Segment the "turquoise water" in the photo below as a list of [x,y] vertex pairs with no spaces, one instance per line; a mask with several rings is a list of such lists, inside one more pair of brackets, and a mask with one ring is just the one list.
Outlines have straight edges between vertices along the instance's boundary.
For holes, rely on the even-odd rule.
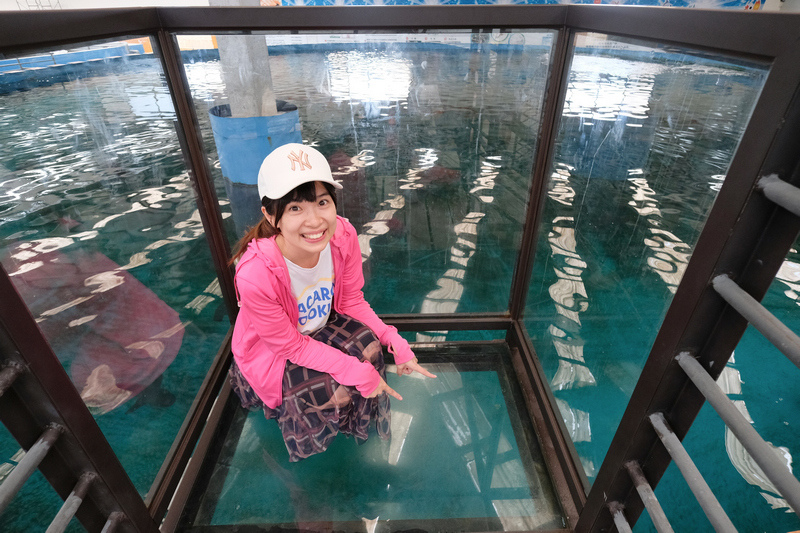
[[[527,190],[549,61],[549,48],[543,47],[518,52],[492,53],[488,47],[478,52],[452,49],[446,51],[416,47],[367,45],[316,53],[282,53],[269,58],[275,96],[299,106],[304,139],[327,153],[345,187],[340,194],[340,213],[349,218],[362,233],[362,252],[370,258],[365,262],[366,297],[378,313],[473,312],[503,312],[508,306],[511,279],[526,207]],[[186,64],[188,82],[203,99],[197,101],[201,120],[221,96],[219,63]],[[204,128],[206,143],[211,145],[211,131]]]
[[[0,256],[62,363],[96,417],[97,422],[140,493],[146,495],[176,435],[229,326],[196,207],[192,187],[181,158],[174,123],[175,117],[156,59],[108,64],[104,74],[0,96]],[[38,474],[0,519],[0,529],[7,531],[44,531],[60,503]],[[4,461],[11,461],[19,447],[6,433],[1,441]]]
[[508,366],[500,362],[508,356],[507,349],[498,343],[465,350],[454,348],[423,351],[426,358],[449,362],[429,364],[437,379],[388,376],[389,383],[405,397],[403,401],[392,400],[392,441],[383,443],[374,433],[362,446],[340,434],[325,453],[291,464],[276,423],[266,420],[260,410],[247,414],[239,409],[209,482],[204,484],[203,497],[192,525],[280,524],[284,527],[317,530],[334,521],[336,530],[363,531],[362,519],[378,520],[380,530],[512,530],[563,527],[563,521],[536,445],[531,445],[531,430],[521,424],[515,403],[518,392],[507,381]]
[[[698,467],[713,489],[739,531],[795,531],[800,529],[800,519],[790,510],[773,485],[766,481],[749,455],[729,432],[711,407],[705,404],[684,442],[688,451],[698,462]],[[796,392],[800,386],[800,377],[795,366],[750,325],[718,383],[766,441],[772,445],[784,463],[796,467],[797,444],[800,440],[800,426],[797,415],[800,406]],[[800,260],[797,241],[762,303],[795,332],[800,330],[797,287]],[[671,465],[656,492],[659,497],[691,502],[688,489],[676,468]],[[696,512],[690,504],[669,509],[670,519],[683,513]]]
[[[675,56],[663,61],[624,59],[584,51],[573,61],[565,110],[561,122],[553,172],[547,194],[525,321],[589,481],[594,480],[709,211],[764,80],[764,71],[737,64],[709,63],[694,56]],[[742,531],[787,531],[799,528],[797,516],[786,511],[772,486],[759,487],[748,455],[726,436],[723,424],[707,405],[690,432],[687,447],[735,524]],[[777,446],[789,446],[783,455],[788,459],[797,437],[791,395],[795,385],[789,371],[777,375],[773,369],[791,367],[782,355],[773,355],[757,334],[748,333],[737,350],[730,371],[731,397],[749,411],[757,429]],[[673,465],[656,490],[676,531],[711,531],[711,527]],[[796,294],[786,288],[796,280],[796,251],[785,262],[784,281],[777,281],[766,301],[797,330]],[[646,516],[636,525],[639,531],[655,530]]]
[[[544,214],[525,320],[590,480],[598,469],[692,247],[720,185],[763,79],[763,72],[728,64],[710,64],[688,56],[675,63],[588,56],[574,62]],[[379,313],[504,311],[508,304],[511,276],[519,244],[549,59],[547,48],[511,53],[356,47],[352,50],[273,55],[271,65],[276,96],[299,106],[304,138],[330,156],[347,185],[339,205],[366,239],[365,294]],[[173,129],[174,116],[156,60],[141,60],[110,67],[107,75],[0,96],[0,241],[4,251],[21,241],[54,243],[70,258],[97,251],[122,268],[175,312],[184,330],[179,349],[159,382],[96,418],[141,493],[147,492],[227,327],[208,253]],[[725,449],[724,430],[703,411],[687,442],[742,531],[800,529],[794,515],[769,510],[764,496],[773,492],[748,483],[733,466]],[[784,375],[763,370],[781,365],[780,356],[768,355],[757,335],[748,334],[736,353],[734,367],[745,381],[740,395],[759,430],[778,447],[796,442],[796,405],[789,394],[776,398],[765,396]],[[225,99],[218,61],[185,65],[224,211],[228,211],[206,110]],[[697,530],[703,520],[671,470],[658,489],[677,530]],[[52,507],[52,495],[36,496],[32,488],[0,521],[4,530],[36,530],[24,509]],[[788,273],[767,298],[790,319],[797,295],[788,291],[798,277]],[[57,351],[68,368],[83,342],[70,334]],[[459,339],[471,334],[432,332],[410,336],[412,340]],[[248,418],[249,430],[268,438],[275,425]],[[3,457],[11,457],[17,448],[3,440]],[[645,517],[637,528],[650,528]],[[775,360],[765,367],[759,358]]]

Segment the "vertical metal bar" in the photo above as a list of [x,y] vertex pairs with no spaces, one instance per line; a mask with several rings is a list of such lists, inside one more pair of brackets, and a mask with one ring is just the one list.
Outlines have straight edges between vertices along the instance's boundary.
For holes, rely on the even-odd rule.
[[9,504],[20,489],[37,468],[48,452],[63,430],[62,426],[52,425],[44,432],[33,446],[28,450],[23,458],[11,472],[0,486],[0,515],[4,511]]
[[232,356],[230,349],[233,327],[231,327],[201,386],[185,420],[162,466],[151,485],[146,502],[154,520],[160,523],[171,502],[175,501],[175,491],[185,474],[190,457],[199,458],[202,454],[197,442],[207,424],[211,423],[209,416],[222,385],[226,382],[228,362]]
[[754,459],[767,477],[776,487],[795,512],[800,516],[800,482],[792,474],[788,468],[779,458],[732,402],[723,392],[698,361],[687,352],[681,352],[676,359],[695,385],[703,394],[719,415]]
[[61,533],[65,530],[76,513],[89,489],[91,485],[97,477],[97,473],[87,472],[82,475],[76,485],[47,529],[45,533]]
[[615,501],[610,503],[608,507],[612,515],[615,524],[619,533],[632,533],[632,529],[623,512],[624,506]]
[[586,494],[589,483],[579,459],[543,370],[530,340],[524,328],[519,321],[515,321],[509,331],[507,338],[511,353],[511,361],[518,378],[532,421],[541,440],[546,444],[542,446],[542,453],[570,529],[574,529],[580,518],[580,514],[586,500]]
[[549,178],[548,173],[553,153],[566,91],[573,37],[573,32],[566,28],[561,28],[558,34],[543,112],[543,120],[539,135],[539,142],[531,175],[532,176],[521,243],[513,276],[510,294],[509,310],[512,320],[520,320],[524,309],[533,265],[542,210],[546,196],[544,192]]
[[727,275],[723,274],[714,278],[712,283],[714,288],[720,296],[755,327],[773,344],[796,365],[800,368],[800,338],[754,298],[745,291]]
[[183,73],[180,51],[169,32],[161,29],[157,35],[161,58],[167,82],[175,107],[179,125],[178,132],[185,155],[185,159],[197,194],[197,206],[211,251],[211,253],[230,321],[233,322],[238,312],[238,306],[234,285],[232,268],[228,263],[230,256],[230,247],[224,227],[212,178],[206,159],[199,127],[191,97],[191,93]]
[[643,502],[654,525],[659,533],[675,533],[641,468],[638,462],[634,461],[628,461],[625,466],[633,481],[639,495]]
[[17,378],[23,371],[24,367],[17,363],[10,363],[0,371],[0,396],[2,396],[6,390],[10,387]]
[[204,463],[205,458],[217,435],[218,428],[225,412],[225,408],[231,393],[230,383],[225,381],[220,392],[215,401],[202,434],[197,444],[195,452],[190,459],[171,502],[169,509],[161,524],[161,532],[171,533],[177,530],[181,516],[185,508]]
[[108,518],[101,532],[102,533],[114,533],[116,530],[119,524],[123,522],[127,517],[121,512],[113,512]]
[[649,416],[652,425],[656,432],[694,494],[712,525],[717,532],[736,532],[736,529],[712,492],[689,455],[678,438],[669,426],[662,413],[656,413]]
[[771,174],[759,180],[758,186],[767,198],[773,202],[794,214],[800,217],[800,189],[780,179],[777,174]]

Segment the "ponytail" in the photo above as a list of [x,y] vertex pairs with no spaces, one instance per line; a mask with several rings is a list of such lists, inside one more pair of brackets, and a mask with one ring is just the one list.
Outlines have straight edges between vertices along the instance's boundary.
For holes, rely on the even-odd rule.
[[254,239],[269,238],[279,233],[278,229],[274,228],[264,216],[259,223],[249,228],[245,233],[242,238],[238,241],[234,247],[232,258],[229,262],[229,265],[233,265],[245,252],[249,243]]

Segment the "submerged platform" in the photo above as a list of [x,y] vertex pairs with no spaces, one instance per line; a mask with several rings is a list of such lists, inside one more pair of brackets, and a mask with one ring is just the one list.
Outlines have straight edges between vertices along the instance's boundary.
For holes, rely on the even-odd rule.
[[422,531],[476,531],[561,530],[565,523],[517,384],[511,378],[510,348],[503,342],[414,346],[415,353],[438,378],[388,375],[388,383],[403,396],[404,401],[392,400],[392,440],[382,442],[372,430],[369,440],[360,446],[353,438],[340,434],[325,453],[291,464],[276,421],[265,419],[261,411],[246,412],[233,394],[229,397],[227,422],[218,432],[216,446],[210,451],[182,521],[182,531]]

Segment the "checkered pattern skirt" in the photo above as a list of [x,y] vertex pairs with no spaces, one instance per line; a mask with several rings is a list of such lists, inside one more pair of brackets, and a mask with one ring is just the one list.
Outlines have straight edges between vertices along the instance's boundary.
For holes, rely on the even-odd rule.
[[[339,432],[354,436],[359,443],[367,440],[370,424],[374,421],[378,435],[384,440],[390,439],[390,404],[388,395],[384,392],[375,398],[365,398],[353,387],[340,385],[330,375],[287,362],[282,382],[283,402],[273,410],[262,403],[233,361],[229,373],[229,379],[233,390],[240,399],[243,407],[253,410],[261,408],[268,419],[273,418],[277,420],[292,463],[324,451]],[[381,344],[373,332],[364,324],[348,316],[333,314],[325,326],[311,335],[315,339],[334,347],[353,357],[371,362],[384,380],[385,368]]]

